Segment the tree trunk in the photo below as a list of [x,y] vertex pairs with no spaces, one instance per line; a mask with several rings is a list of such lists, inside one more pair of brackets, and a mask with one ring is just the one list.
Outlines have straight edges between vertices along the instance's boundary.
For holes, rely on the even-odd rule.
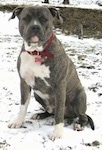
[[64,4],[69,4],[69,0],[64,0],[63,3]]
[[43,4],[44,3],[49,3],[49,0],[44,0]]

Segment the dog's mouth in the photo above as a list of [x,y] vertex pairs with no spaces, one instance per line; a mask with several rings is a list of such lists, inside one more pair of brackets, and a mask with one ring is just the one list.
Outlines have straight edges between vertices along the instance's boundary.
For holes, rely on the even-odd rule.
[[36,34],[35,34],[30,37],[24,40],[27,41],[28,45],[30,46],[32,44],[36,44],[41,45],[43,43],[44,39],[45,38],[41,38],[43,37]]
[[36,35],[32,35],[34,36],[30,36],[32,37],[26,40],[26,41],[28,44],[28,46],[31,46],[33,44],[38,44],[38,46],[40,42],[40,38]]
[[36,34],[34,34],[24,39],[25,50],[30,51],[34,51],[35,49],[39,51],[43,49],[42,48],[43,43],[40,36]]
[[37,35],[35,35],[31,37],[31,43],[38,43],[40,39],[39,38]]

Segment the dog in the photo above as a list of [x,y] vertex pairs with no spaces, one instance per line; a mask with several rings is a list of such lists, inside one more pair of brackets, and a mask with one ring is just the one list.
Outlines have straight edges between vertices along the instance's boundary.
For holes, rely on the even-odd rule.
[[56,8],[44,6],[30,6],[24,7],[18,7],[13,10],[12,15],[10,19],[14,19],[17,16],[19,20],[19,30],[20,34],[23,39],[23,43],[20,54],[18,58],[17,65],[18,71],[20,78],[21,103],[20,111],[17,118],[13,122],[8,125],[9,128],[20,128],[24,121],[31,94],[31,90],[34,90],[34,96],[37,101],[41,104],[45,111],[41,113],[33,115],[32,119],[43,119],[49,116],[54,115],[55,123],[55,127],[53,133],[50,137],[53,141],[58,138],[62,137],[64,125],[64,119],[66,118],[70,124],[76,118],[78,118],[78,123],[74,125],[74,129],[80,131],[78,130],[83,130],[84,126],[85,126],[89,123],[92,129],[94,130],[94,123],[91,117],[90,117],[85,113],[87,108],[86,103],[86,95],[78,76],[77,72],[73,63],[71,59],[66,54],[62,44],[57,38],[53,30],[53,22],[55,18],[62,19],[57,9]]

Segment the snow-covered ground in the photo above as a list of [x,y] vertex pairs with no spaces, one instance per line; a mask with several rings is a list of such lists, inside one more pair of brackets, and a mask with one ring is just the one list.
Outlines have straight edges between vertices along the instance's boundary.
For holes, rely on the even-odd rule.
[[[102,0],[69,0],[70,5],[74,6],[87,7],[91,7],[89,6],[93,7],[97,7],[99,5],[97,4],[102,4]],[[0,0],[0,3],[3,4],[34,4],[38,3],[39,4],[45,1],[43,0]],[[63,0],[49,0],[49,3],[53,5],[61,5],[63,2]]]
[[[80,4],[84,4],[88,5],[92,4],[90,5],[95,4],[98,2],[96,1],[102,1],[100,0],[69,0],[70,4],[78,4],[76,5]],[[42,2],[45,0],[0,0],[1,3],[27,3],[38,2]],[[49,0],[49,3],[55,3],[53,4],[57,3],[61,3],[60,4],[64,1],[62,0]]]
[[[21,45],[22,45],[22,40],[19,34],[18,29],[18,22],[17,18],[13,20],[9,21],[8,20],[11,14],[9,13],[4,13],[0,12],[0,21],[1,19],[0,28],[0,150],[40,150],[38,149],[45,150],[102,150],[102,39],[86,39],[80,40],[75,36],[67,36],[63,34],[58,30],[56,30],[57,37],[61,40],[64,46],[67,53],[72,59],[76,66],[79,76],[86,91],[87,95],[87,112],[93,119],[95,123],[95,131],[92,131],[89,126],[85,127],[84,131],[78,132],[73,130],[73,125],[65,126],[64,131],[63,139],[59,139],[53,142],[49,140],[48,135],[52,133],[53,129],[53,118],[49,118],[42,120],[34,120],[36,121],[30,119],[33,113],[39,112],[41,111],[41,107],[35,100],[32,95],[31,102],[29,106],[24,125],[21,129],[10,129],[7,127],[9,122],[13,120],[16,116],[19,110],[20,102],[19,78],[17,73],[16,64],[17,58],[19,54]],[[99,141],[99,145],[94,145],[95,141]]]

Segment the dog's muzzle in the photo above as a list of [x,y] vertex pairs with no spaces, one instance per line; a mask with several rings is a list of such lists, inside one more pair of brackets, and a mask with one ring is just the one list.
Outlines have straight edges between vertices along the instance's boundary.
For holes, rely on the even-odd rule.
[[37,42],[42,41],[45,39],[43,38],[44,36],[43,32],[40,26],[38,25],[34,25],[30,27],[29,27],[27,32],[25,36],[27,38],[25,40],[29,43],[39,43]]

